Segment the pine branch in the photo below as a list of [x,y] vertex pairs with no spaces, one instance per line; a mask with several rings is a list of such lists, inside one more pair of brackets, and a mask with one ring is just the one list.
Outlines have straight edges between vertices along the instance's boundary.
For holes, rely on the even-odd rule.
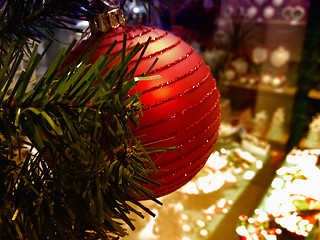
[[[28,50],[27,53],[30,53],[30,46],[32,48],[35,42],[38,43],[44,39],[53,40],[55,39],[55,30],[60,29],[69,30],[75,32],[82,32],[83,30],[76,27],[76,22],[79,20],[85,20],[89,21],[93,19],[101,12],[107,11],[108,7],[104,4],[102,0],[70,0],[66,1],[62,0],[5,0],[0,2],[0,20],[1,24],[0,29],[0,46],[1,54],[7,54],[7,49],[14,41],[16,44],[16,49],[22,51]],[[150,10],[152,7],[161,12],[155,5],[153,0],[136,0],[137,4],[142,3],[149,15],[151,19]],[[127,1],[128,0],[123,0],[121,6],[122,10]],[[169,5],[168,0],[160,0],[163,2]]]
[[[143,194],[159,203],[141,184],[146,183],[158,184],[148,179],[149,168],[153,166],[147,151],[131,133],[129,121],[137,126],[140,107],[139,96],[133,95],[128,100],[124,98],[135,83],[132,77],[135,71],[127,72],[126,64],[121,64],[112,68],[107,74],[101,75],[102,70],[117,58],[121,58],[122,63],[127,63],[144,48],[138,44],[128,54],[125,49],[112,57],[107,53],[94,64],[89,64],[90,53],[83,56],[75,63],[62,70],[61,65],[74,43],[66,50],[61,52],[43,76],[35,79],[35,72],[45,53],[38,55],[36,42],[40,42],[43,38],[54,39],[55,29],[80,31],[74,27],[75,20],[89,20],[102,11],[93,3],[101,0],[83,0],[73,1],[51,0],[6,0],[0,2],[0,67],[0,232],[0,239],[115,239],[126,234],[123,224],[134,227],[127,215],[131,212],[143,217],[138,208],[153,214],[134,197]],[[141,0],[147,8],[153,5],[153,0]],[[22,63],[28,64],[20,74],[18,70]],[[23,60],[27,54],[28,62]]]
[[89,0],[68,1],[56,0],[53,1],[49,0],[8,0],[0,2],[1,12],[0,17],[2,21],[0,32],[1,39],[14,40],[13,36],[15,36],[18,41],[28,38],[35,40],[40,36],[45,37],[43,30],[46,30],[48,35],[50,36],[53,29],[57,28],[78,30],[71,25],[75,24],[74,20],[84,20],[94,16],[96,12]]
[[[119,64],[104,76],[99,73],[115,59],[107,54],[101,57],[93,64],[88,64],[89,57],[85,55],[80,61],[61,70],[61,66],[72,45],[69,49],[61,52],[52,65],[31,90],[28,87],[33,80],[32,75],[42,57],[35,46],[26,68],[15,82],[17,67],[22,61],[22,57],[17,57],[15,64],[9,64],[0,71],[2,90],[0,94],[0,151],[0,223],[6,231],[0,231],[4,238],[39,239],[115,239],[126,234],[122,224],[126,224],[134,230],[134,226],[127,216],[133,210],[129,203],[141,208],[140,203],[131,196],[143,194],[149,194],[140,183],[153,182],[147,179],[151,162],[139,143],[130,133],[129,119],[136,122],[140,104],[138,95],[125,100],[126,93],[136,84],[129,73],[123,74],[127,71],[127,64]],[[143,46],[138,44],[128,53],[124,55],[123,63],[127,63],[142,50]],[[14,54],[14,43],[8,51],[8,58]],[[122,58],[122,51],[114,56]],[[7,90],[14,84],[12,91]],[[119,76],[124,78],[119,81]]]

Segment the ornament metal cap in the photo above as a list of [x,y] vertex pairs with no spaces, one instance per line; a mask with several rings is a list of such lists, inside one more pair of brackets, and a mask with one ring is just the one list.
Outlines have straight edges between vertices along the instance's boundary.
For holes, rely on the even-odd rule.
[[90,22],[90,27],[91,33],[96,34],[100,32],[104,33],[106,32],[110,30],[108,29],[115,29],[126,24],[126,21],[124,16],[122,12],[119,8],[117,8],[107,12],[99,14],[94,20]]

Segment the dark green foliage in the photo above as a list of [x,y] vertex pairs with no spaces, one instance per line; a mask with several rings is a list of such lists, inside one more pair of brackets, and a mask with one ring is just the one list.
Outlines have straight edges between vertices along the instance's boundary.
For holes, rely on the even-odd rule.
[[83,30],[75,28],[75,20],[92,18],[96,13],[95,9],[89,1],[85,0],[70,1],[56,0],[7,0],[0,2],[0,49],[2,54],[6,54],[8,46],[10,46],[12,42],[16,43],[15,48],[18,50],[23,50],[30,54],[30,44],[32,45],[34,41],[39,42],[43,39],[54,39],[54,29],[67,29],[80,32]]
[[[57,29],[62,29],[82,32],[82,29],[77,28],[75,24],[77,20],[92,20],[101,12],[109,10],[107,6],[102,0],[18,0],[5,0],[0,2],[0,49],[2,53],[6,53],[7,47],[11,45],[12,42],[16,42],[16,49],[23,49],[30,54],[30,46],[34,41],[39,42],[44,39],[54,39],[55,31]],[[152,7],[159,11],[152,0],[134,0],[138,4],[143,4],[150,16],[150,8]],[[127,0],[120,1],[122,9],[125,4],[126,4]],[[160,0],[167,4],[168,4],[168,0]],[[108,2],[108,0],[104,0],[104,2]]]
[[[137,125],[141,105],[138,94],[127,98],[127,94],[135,84],[133,77],[135,69],[128,71],[127,64],[135,55],[143,53],[147,46],[138,45],[126,52],[126,40],[121,51],[111,57],[109,54],[114,45],[92,65],[88,63],[94,51],[85,54],[72,65],[61,70],[61,65],[75,43],[59,53],[54,62],[43,75],[35,79],[35,72],[46,51],[39,55],[36,43],[45,38],[53,41],[55,29],[65,29],[76,31],[74,21],[81,19],[89,20],[105,9],[97,7],[100,0],[80,0],[76,1],[48,0],[7,0],[0,2],[0,191],[0,239],[26,239],[30,240],[55,239],[117,239],[125,234],[125,224],[134,230],[134,225],[128,217],[131,212],[143,218],[142,209],[153,216],[153,213],[136,200],[138,196],[144,195],[160,204],[142,184],[147,183],[157,184],[147,178],[154,167],[148,155],[147,151],[131,132],[131,125]],[[120,62],[102,76],[102,70],[114,61]],[[152,6],[154,2],[150,1],[142,1],[146,7]],[[27,64],[23,71],[19,72],[22,63]]]
[[[87,63],[91,54],[85,55],[75,64],[59,71],[61,65],[69,50],[60,53],[53,64],[32,89],[28,90],[34,70],[42,57],[34,48],[26,68],[14,82],[15,71],[22,60],[23,53],[17,54],[13,65],[11,58],[15,49],[13,43],[4,59],[6,67],[1,69],[0,130],[1,134],[0,153],[0,218],[1,226],[0,233],[1,239],[68,239],[110,239],[125,235],[122,224],[135,228],[127,216],[131,211],[141,216],[135,206],[143,207],[134,197],[151,193],[140,184],[151,182],[148,179],[149,169],[152,164],[146,152],[131,132],[129,121],[137,124],[140,105],[138,96],[134,95],[128,99],[125,99],[129,90],[134,86],[133,71],[128,72],[127,63],[146,46],[137,45],[127,54],[124,49],[111,58],[108,54],[100,57],[93,65]],[[117,58],[122,62],[102,76],[100,72]],[[14,85],[11,92],[7,92],[10,84]]]

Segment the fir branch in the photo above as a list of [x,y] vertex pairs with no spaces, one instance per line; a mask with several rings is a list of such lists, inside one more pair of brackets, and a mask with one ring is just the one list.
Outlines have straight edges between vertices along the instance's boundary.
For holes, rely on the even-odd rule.
[[[27,88],[32,80],[31,76],[41,58],[35,47],[31,53],[27,67],[20,75],[17,81],[12,80],[17,70],[16,65],[22,62],[21,57],[14,65],[8,64],[6,69],[2,68],[0,72],[2,83],[0,110],[0,194],[0,223],[7,231],[0,230],[0,236],[4,238],[47,239],[115,239],[126,234],[122,225],[126,222],[133,230],[134,226],[126,215],[133,211],[129,203],[141,208],[141,203],[131,196],[142,194],[151,197],[148,192],[141,184],[149,181],[147,177],[149,173],[150,161],[148,154],[131,134],[128,119],[136,121],[137,111],[132,111],[132,106],[139,106],[139,97],[130,97],[130,103],[124,99],[121,88],[130,89],[135,86],[135,81],[123,76],[129,76],[127,63],[142,50],[143,46],[139,44],[123,56],[121,52],[117,55],[123,63],[113,67],[109,74],[102,76],[100,72],[114,60],[109,54],[102,56],[93,64],[87,64],[88,58],[84,55],[80,64],[75,63],[62,70],[59,70],[67,54],[73,46],[59,54],[54,63],[40,79],[32,89]],[[7,85],[14,84],[12,92],[8,95]],[[119,76],[124,78],[119,82]],[[98,80],[98,84],[92,87]]]
[[[7,49],[14,41],[16,44],[16,50],[25,51],[33,47],[35,42],[39,43],[44,39],[55,40],[55,30],[59,29],[68,30],[75,32],[82,32],[83,30],[76,27],[77,21],[82,20],[89,21],[93,19],[100,13],[106,11],[108,7],[104,4],[102,0],[70,0],[66,1],[62,0],[5,0],[0,2],[0,49],[1,53],[7,54]],[[149,14],[149,18],[151,18],[151,7],[155,8],[157,11],[162,12],[155,5],[153,0],[136,0],[137,4],[141,3]],[[123,0],[120,7],[124,10],[124,6],[127,0]],[[165,3],[169,5],[168,0],[160,0]]]
[[29,38],[36,41],[38,35],[45,36],[43,30],[47,30],[47,35],[56,28],[79,30],[71,26],[74,24],[74,20],[84,20],[93,16],[97,13],[90,2],[92,1],[84,0],[71,1],[53,0],[55,1],[49,0],[6,0],[1,3],[0,8],[1,10],[0,15],[2,22],[0,29],[0,38],[3,39],[13,40],[15,36],[17,41],[21,41],[22,39]]
[[[133,197],[143,194],[159,203],[141,184],[145,183],[158,184],[148,179],[150,165],[153,166],[147,152],[130,131],[129,120],[137,126],[140,107],[139,96],[134,95],[127,99],[124,98],[136,82],[132,79],[135,70],[128,72],[127,63],[144,48],[139,44],[128,52],[123,51],[111,57],[109,54],[114,46],[94,64],[88,64],[91,54],[83,55],[77,62],[61,70],[61,65],[75,43],[73,42],[67,50],[61,52],[43,76],[34,80],[34,72],[45,53],[38,55],[36,42],[40,42],[43,38],[54,39],[55,29],[80,31],[74,27],[75,20],[87,20],[93,18],[100,10],[89,0],[66,1],[58,0],[6,0],[0,2],[0,19],[2,23],[0,27],[0,233],[1,239],[107,239],[115,239],[126,234],[123,224],[134,227],[127,215],[131,212],[143,216],[134,206],[153,214]],[[112,62],[116,61],[118,57],[121,64],[114,66],[105,75],[101,75],[101,71]],[[27,53],[26,68],[18,74],[19,67],[23,62]],[[153,1],[143,1],[150,7]],[[35,85],[30,87],[35,80]]]

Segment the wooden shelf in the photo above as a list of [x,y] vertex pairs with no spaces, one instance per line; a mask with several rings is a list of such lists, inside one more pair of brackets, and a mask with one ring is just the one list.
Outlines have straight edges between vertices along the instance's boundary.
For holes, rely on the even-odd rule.
[[282,95],[286,95],[293,96],[296,94],[297,90],[297,88],[295,87],[291,87],[285,86],[277,88],[274,88],[270,86],[266,85],[259,84],[257,85],[245,85],[235,81],[233,82],[224,82],[223,84],[226,86],[234,87],[239,88],[254,90],[256,91],[269,93]]
[[308,97],[312,99],[320,100],[320,90],[312,89],[308,92]]
[[[227,20],[237,22],[242,22],[246,24],[265,24],[276,25],[293,26],[304,26],[306,25],[306,21],[298,21],[290,20],[292,21],[280,19],[268,19],[270,20],[262,19],[263,18],[254,20],[250,19],[246,19],[232,18]],[[224,20],[226,20],[225,18]]]
[[306,25],[306,21],[296,21],[292,20],[292,21],[277,19],[269,19],[271,20],[266,20],[256,21],[256,23],[263,23],[268,24],[281,25],[298,26],[304,26]]

